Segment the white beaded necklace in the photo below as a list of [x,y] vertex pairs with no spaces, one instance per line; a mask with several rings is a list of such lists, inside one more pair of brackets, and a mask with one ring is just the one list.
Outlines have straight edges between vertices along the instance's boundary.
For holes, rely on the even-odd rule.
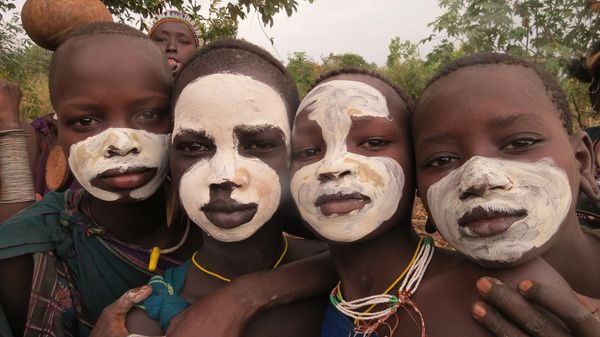
[[[396,313],[399,307],[409,307],[416,311],[421,318],[422,334],[424,335],[424,325],[421,313],[417,308],[413,301],[410,299],[417,289],[433,256],[435,246],[432,237],[425,237],[420,240],[413,258],[407,267],[384,293],[350,301],[345,301],[341,294],[340,284],[337,285],[330,294],[330,301],[338,311],[349,317],[354,319],[356,327],[355,332],[370,334],[376,330],[380,325],[385,324],[385,320]],[[398,295],[396,296],[387,293],[402,279],[402,282],[398,289]],[[371,312],[374,307],[386,303],[388,307],[379,311]],[[396,326],[390,328],[391,335]]]

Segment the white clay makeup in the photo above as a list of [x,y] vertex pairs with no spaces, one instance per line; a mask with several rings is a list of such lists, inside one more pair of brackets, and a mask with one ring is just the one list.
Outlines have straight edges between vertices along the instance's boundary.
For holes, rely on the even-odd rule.
[[[289,155],[290,129],[286,106],[280,95],[272,88],[264,83],[243,75],[222,73],[201,77],[186,86],[180,95],[175,108],[175,117],[174,136],[189,131],[203,133],[212,140],[216,149],[215,154],[209,158],[203,158],[190,167],[181,179],[179,189],[181,202],[190,219],[215,239],[225,242],[241,241],[251,236],[271,218],[279,207],[282,190],[278,173],[260,159],[240,155],[237,129],[250,129],[273,128],[281,131]],[[256,210],[251,220],[242,224],[227,228],[221,224],[212,223],[205,212],[207,205],[226,210],[228,206],[234,211],[238,208],[253,205]],[[232,206],[227,200],[220,206],[210,196],[210,185],[229,183],[232,185],[230,198],[237,204]]]
[[[362,82],[335,80],[321,84],[312,90],[301,103],[298,111],[309,110],[308,118],[315,121],[321,128],[327,149],[323,159],[299,169],[292,178],[291,191],[302,217],[315,231],[328,240],[339,242],[353,242],[366,236],[395,214],[401,197],[405,178],[401,166],[393,159],[386,157],[369,157],[347,152],[346,139],[351,129],[353,117],[376,117],[390,119],[390,115],[385,98],[378,90]],[[350,212],[335,213],[335,208],[327,203],[349,206],[355,205],[358,207]],[[323,175],[328,175],[329,179],[322,179]]]
[[474,157],[431,186],[427,192],[428,205],[439,232],[447,241],[461,253],[484,265],[498,265],[525,262],[519,260],[524,254],[548,242],[559,229],[567,214],[571,203],[571,192],[566,172],[556,166],[551,159],[547,158],[538,161],[528,162],[480,157]]
[[71,145],[68,161],[72,172],[82,187],[95,197],[105,201],[114,201],[124,198],[142,200],[152,196],[162,183],[167,173],[169,153],[169,134],[156,134],[137,129],[121,128],[109,128],[96,135]]

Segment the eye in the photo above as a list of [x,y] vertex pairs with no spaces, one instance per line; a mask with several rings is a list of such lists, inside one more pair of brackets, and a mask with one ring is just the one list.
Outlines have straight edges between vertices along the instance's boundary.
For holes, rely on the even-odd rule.
[[450,164],[454,162],[458,161],[458,158],[445,155],[443,156],[439,156],[431,159],[426,163],[426,167],[442,167]]
[[88,130],[92,129],[101,124],[101,122],[97,119],[90,117],[82,117],[72,121],[71,124],[74,128],[82,130]]
[[521,137],[512,140],[507,144],[502,147],[501,150],[511,152],[520,152],[529,150],[530,148],[539,143],[542,142],[542,139],[531,137]]
[[363,149],[371,151],[375,151],[380,150],[387,146],[391,142],[387,140],[379,138],[371,138],[366,140],[359,144],[359,147]]
[[258,153],[266,153],[273,149],[273,148],[277,147],[277,144],[273,142],[267,141],[257,141],[242,146],[243,150],[250,151]]
[[188,40],[179,40],[178,43],[185,45],[190,45],[192,42]]
[[321,152],[321,149],[314,147],[310,147],[312,148],[303,148],[293,152],[293,158],[296,160],[308,160],[315,157],[319,156]]
[[159,119],[160,117],[159,113],[156,112],[156,111],[148,110],[147,111],[143,111],[138,113],[134,116],[134,120],[139,121],[154,121]]
[[210,147],[204,144],[197,142],[191,142],[187,143],[181,143],[176,146],[177,150],[189,154],[203,154],[211,151]]

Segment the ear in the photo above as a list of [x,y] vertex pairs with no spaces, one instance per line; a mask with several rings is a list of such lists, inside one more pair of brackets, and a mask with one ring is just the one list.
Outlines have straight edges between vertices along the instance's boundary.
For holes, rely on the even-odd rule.
[[575,156],[579,166],[580,182],[580,191],[586,194],[587,197],[595,201],[600,201],[600,189],[595,179],[596,167],[598,167],[598,163],[592,142],[588,134],[584,131],[580,131],[571,136],[571,141]]

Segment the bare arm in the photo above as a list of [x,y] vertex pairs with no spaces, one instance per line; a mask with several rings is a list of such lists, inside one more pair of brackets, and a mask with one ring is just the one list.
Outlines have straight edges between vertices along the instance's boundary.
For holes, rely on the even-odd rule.
[[484,298],[486,302],[477,302],[473,307],[473,316],[481,324],[497,336],[509,336],[524,337],[528,336],[541,337],[566,337],[570,336],[587,337],[600,337],[600,307],[598,301],[577,294],[567,287],[544,284],[527,280],[520,282],[518,286],[518,292],[509,288],[497,280],[489,279],[489,283],[480,278],[477,285],[478,289]]
[[227,286],[199,300],[193,304],[188,309],[173,320],[168,331],[167,336],[184,336],[209,334],[216,337],[227,336],[233,337],[241,335],[251,318],[262,310],[321,295],[325,296],[334,285],[337,279],[328,251],[315,256],[285,265],[275,270],[264,271],[241,276],[233,281]]
[[0,224],[22,209],[30,205],[35,199],[31,169],[31,154],[35,153],[35,143],[32,134],[32,129],[18,119],[18,114],[22,94],[18,85],[0,78],[0,206]]

